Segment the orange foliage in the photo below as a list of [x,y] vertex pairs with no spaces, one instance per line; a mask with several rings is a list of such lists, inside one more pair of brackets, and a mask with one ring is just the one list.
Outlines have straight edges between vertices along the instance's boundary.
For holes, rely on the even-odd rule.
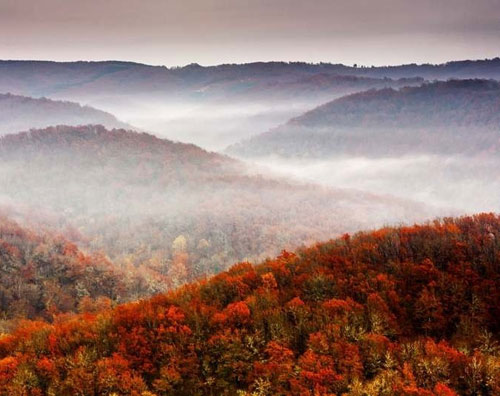
[[500,308],[500,217],[484,214],[479,216],[445,220],[434,224],[383,230],[375,233],[362,233],[304,249],[296,255],[285,253],[256,267],[244,262],[217,276],[150,299],[111,308],[107,300],[97,305],[82,299],[81,314],[58,317],[52,324],[24,321],[11,334],[0,337],[0,396],[57,394],[227,396],[245,392],[252,394],[304,396],[331,395],[361,395],[363,388],[375,394],[414,396],[500,395],[500,356],[499,352]]

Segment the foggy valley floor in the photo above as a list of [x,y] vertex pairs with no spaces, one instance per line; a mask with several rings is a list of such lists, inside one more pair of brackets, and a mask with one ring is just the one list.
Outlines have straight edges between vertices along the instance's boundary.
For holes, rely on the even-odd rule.
[[493,158],[483,158],[460,156],[419,155],[388,158],[342,157],[327,160],[303,159],[287,159],[278,157],[251,159],[246,159],[261,172],[269,171],[278,175],[338,188],[356,189],[377,194],[388,195],[420,202],[436,207],[444,216],[451,215],[500,210],[500,172],[500,160]]

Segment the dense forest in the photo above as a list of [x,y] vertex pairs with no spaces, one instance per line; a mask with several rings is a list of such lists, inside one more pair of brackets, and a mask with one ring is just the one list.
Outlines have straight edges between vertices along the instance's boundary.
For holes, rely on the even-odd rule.
[[53,323],[24,321],[15,331],[0,338],[0,394],[7,396],[34,395],[190,395],[290,395],[311,396],[344,395],[359,396],[392,395],[409,396],[496,395],[500,394],[500,349],[498,336],[500,328],[500,218],[492,213],[472,217],[448,218],[428,224],[357,233],[299,250],[295,253],[286,252],[257,266],[241,263],[214,277],[150,299],[72,316],[62,316]]
[[500,125],[500,83],[490,80],[451,80],[446,82],[425,83],[421,86],[396,89],[371,90],[343,97],[322,105],[283,125],[229,148],[228,153],[251,157],[273,155],[317,158],[325,158],[342,155],[383,156],[430,153],[443,155],[491,153],[499,150],[498,132]]
[[62,126],[6,136],[0,139],[0,172],[3,188],[0,194],[0,201],[17,220],[32,227],[43,226],[58,232],[73,230],[69,235],[72,241],[88,251],[105,253],[120,267],[136,269],[147,276],[146,282],[130,298],[165,290],[191,280],[223,270],[236,261],[246,260],[257,261],[274,255],[284,248],[292,248],[347,231],[382,225],[392,221],[413,221],[431,216],[433,210],[421,204],[360,192],[325,188],[254,174],[242,163],[221,155],[207,152],[193,145],[176,143],[147,134],[121,130],[108,130],[101,126],[66,127]]
[[55,314],[66,312],[73,312],[84,306],[90,307],[93,303],[108,304],[126,294],[124,274],[119,272],[106,258],[98,255],[91,256],[83,253],[72,243],[60,236],[52,235],[47,232],[36,232],[22,227],[0,214],[0,332],[4,331],[3,325],[9,325],[9,320],[23,318],[51,320]]
[[111,114],[86,106],[82,106],[76,103],[68,102],[56,101],[45,98],[38,99],[10,94],[0,94],[0,113],[2,116],[0,119],[0,135],[28,130],[34,128],[43,128],[55,125],[70,125],[101,124],[109,128],[129,128],[126,124],[119,121]]

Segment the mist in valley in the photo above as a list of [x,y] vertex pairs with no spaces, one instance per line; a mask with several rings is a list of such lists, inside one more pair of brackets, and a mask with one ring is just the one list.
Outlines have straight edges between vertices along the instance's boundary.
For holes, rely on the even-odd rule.
[[250,102],[238,103],[225,102],[219,103],[204,102],[197,100],[188,100],[154,99],[145,97],[138,99],[133,98],[111,99],[103,98],[91,100],[91,103],[115,115],[120,119],[140,130],[153,133],[157,136],[179,142],[192,143],[211,151],[222,151],[228,146],[239,142],[287,121],[291,118],[299,115],[323,102],[317,100],[283,103]]
[[[79,125],[52,127],[0,138],[0,209],[25,227],[61,234],[85,252],[103,254],[123,273],[126,286],[121,298],[132,299],[161,292],[224,270],[238,261],[258,262],[278,254],[283,249],[292,250],[344,234],[390,225],[411,224],[447,216],[500,209],[498,199],[500,186],[495,155],[496,96],[500,90],[497,83],[481,81],[426,83],[420,78],[402,79],[356,77],[323,72],[331,66],[280,63],[208,68],[194,67],[171,69],[122,64],[64,65],[74,84],[62,85],[57,65],[45,65],[51,77],[38,78],[39,91],[50,94],[51,99],[8,96],[12,122],[32,123],[21,129],[37,128],[42,122]],[[14,76],[8,80],[9,87],[22,87],[22,94],[30,94],[30,88]],[[429,105],[437,110],[431,124],[426,124]],[[457,111],[457,106],[475,105],[474,111]],[[91,82],[85,78],[89,73],[96,73]],[[62,102],[54,99],[72,100],[81,104]],[[127,85],[123,73],[134,82]],[[457,105],[448,106],[450,96]],[[78,122],[82,110],[86,117]],[[437,103],[429,104],[429,96]],[[86,72],[79,76],[81,66]]]
[[417,87],[371,90],[332,100],[286,122],[227,148],[225,152],[282,175],[337,188],[352,188],[377,194],[385,194],[416,201],[438,208],[442,215],[497,211],[500,209],[500,185],[498,152],[500,148],[500,84],[492,80],[469,79],[427,82]]
[[240,261],[258,262],[279,253],[283,248],[289,250],[343,234],[390,224],[408,223],[430,219],[436,215],[434,208],[416,201],[361,191],[296,181],[231,158],[202,150],[197,146],[163,140],[149,134],[93,126],[48,128],[0,138],[0,177],[3,187],[0,193],[0,203],[14,219],[27,226],[62,234],[87,252],[100,252],[110,258],[116,266],[130,273],[130,298],[153,294],[195,279],[217,273]]
[[500,210],[500,161],[496,158],[487,158],[458,156],[419,155],[408,155],[399,157],[372,158],[366,157],[340,157],[327,160],[301,159],[286,159],[278,157],[262,158],[251,160],[261,172],[266,170],[281,176],[338,188],[355,189],[382,195],[387,195],[420,202],[438,208],[440,213],[444,216]]

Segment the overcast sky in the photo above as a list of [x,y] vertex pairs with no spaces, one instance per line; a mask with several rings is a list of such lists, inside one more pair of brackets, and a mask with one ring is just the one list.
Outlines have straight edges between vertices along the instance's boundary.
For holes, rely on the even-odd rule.
[[322,61],[370,65],[431,62],[437,63],[449,60],[500,57],[500,0],[227,0],[0,0],[0,59],[94,60],[118,59],[171,66],[196,62],[202,64],[237,63],[255,61],[280,60]]

